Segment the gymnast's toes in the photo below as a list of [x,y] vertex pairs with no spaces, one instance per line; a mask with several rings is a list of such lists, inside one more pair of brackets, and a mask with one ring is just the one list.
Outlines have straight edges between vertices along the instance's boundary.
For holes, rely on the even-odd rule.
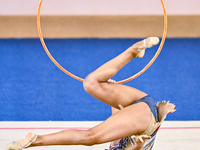
[[22,148],[20,144],[18,143],[20,142],[13,142],[8,144],[7,144],[5,148],[5,150],[22,150]]
[[145,40],[145,44],[148,44],[147,45],[147,48],[151,48],[151,47],[158,44],[159,42],[159,38],[157,37],[149,37],[150,39],[149,43],[147,43],[146,42],[146,40]]
[[144,38],[142,45],[140,45],[137,49],[138,55],[137,53],[136,57],[141,58],[143,57],[145,53],[145,49],[148,48],[154,47],[153,46],[158,44],[159,42],[159,38],[157,37],[150,37],[145,39]]

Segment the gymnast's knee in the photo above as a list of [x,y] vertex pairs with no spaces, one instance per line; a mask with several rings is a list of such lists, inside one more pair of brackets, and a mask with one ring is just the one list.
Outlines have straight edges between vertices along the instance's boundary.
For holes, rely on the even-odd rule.
[[92,73],[90,74],[84,79],[83,86],[86,92],[91,93],[97,88],[94,87],[97,87],[98,82]]
[[84,145],[88,146],[92,146],[96,144],[101,144],[97,141],[99,141],[98,138],[94,132],[89,129],[88,131],[87,129],[87,135],[86,133],[85,139],[83,143]]

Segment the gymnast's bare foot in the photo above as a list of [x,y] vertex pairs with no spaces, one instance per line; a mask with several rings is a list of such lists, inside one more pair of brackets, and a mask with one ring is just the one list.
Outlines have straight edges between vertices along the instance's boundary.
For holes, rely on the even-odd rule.
[[142,41],[138,42],[132,46],[130,48],[132,49],[135,56],[136,57],[141,58],[143,57],[145,53],[145,49],[148,48],[154,47],[153,46],[158,44],[159,42],[159,38],[157,37],[150,37],[148,38],[147,38]]

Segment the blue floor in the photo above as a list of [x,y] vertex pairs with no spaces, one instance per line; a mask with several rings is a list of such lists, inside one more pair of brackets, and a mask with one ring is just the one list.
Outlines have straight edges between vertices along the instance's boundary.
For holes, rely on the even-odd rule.
[[[103,103],[95,99],[85,92],[81,82],[70,77],[56,67],[47,56],[40,43],[39,39],[0,39],[0,121],[91,121],[102,121],[109,117],[111,113],[110,107]],[[158,58],[146,72],[137,78],[124,84],[133,86],[151,95],[155,101],[169,100],[177,106],[177,112],[168,115],[167,120],[200,120],[200,100],[199,96],[200,88],[200,38],[194,38],[190,39],[186,38],[178,39],[167,39],[163,48]],[[45,39],[46,43],[51,53],[60,64],[69,71],[82,78],[86,78],[86,75],[107,61],[121,53],[127,48],[140,39]],[[113,78],[118,81],[129,77],[141,70],[151,59],[158,48],[157,46],[147,50],[144,59],[134,59]]]

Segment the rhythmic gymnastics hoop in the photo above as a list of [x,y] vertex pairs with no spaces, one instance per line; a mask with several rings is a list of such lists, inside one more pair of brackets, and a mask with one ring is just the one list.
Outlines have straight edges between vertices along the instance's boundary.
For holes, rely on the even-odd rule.
[[[164,44],[166,38],[167,30],[167,15],[165,5],[163,0],[160,0],[163,8],[164,18],[164,27],[163,31],[162,40],[158,49],[154,56],[146,66],[140,71],[134,75],[128,78],[117,82],[119,84],[127,82],[139,76],[147,70],[152,64],[156,59],[160,53]],[[85,80],[75,75],[68,71],[59,64],[53,57],[50,53],[44,41],[44,39],[42,35],[40,20],[40,16],[41,8],[43,0],[40,0],[38,8],[37,19],[37,25],[39,37],[43,47],[48,56],[55,65],[61,70],[68,75],[78,80],[83,82]]]

